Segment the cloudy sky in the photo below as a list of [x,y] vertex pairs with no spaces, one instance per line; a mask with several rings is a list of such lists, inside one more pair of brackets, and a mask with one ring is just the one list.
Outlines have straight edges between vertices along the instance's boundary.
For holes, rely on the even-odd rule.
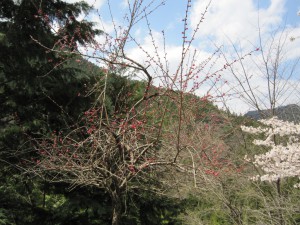
[[[200,25],[191,47],[191,52],[197,51],[195,63],[199,63],[208,58],[220,46],[220,50],[213,60],[207,64],[208,69],[199,71],[199,75],[217,70],[226,63],[230,63],[253,51],[251,55],[239,60],[226,70],[220,72],[220,80],[211,90],[212,79],[194,92],[203,96],[209,89],[211,94],[216,96],[225,95],[221,98],[215,98],[216,103],[221,107],[225,103],[234,112],[243,113],[253,108],[246,92],[251,89],[257,97],[256,101],[263,108],[269,107],[269,95],[266,75],[265,62],[268,61],[271,75],[277,60],[281,63],[278,67],[278,82],[276,87],[279,94],[276,98],[277,106],[292,103],[300,103],[298,87],[299,77],[299,66],[294,66],[300,54],[300,0],[212,0],[210,4],[208,0],[191,0],[188,16],[187,25],[189,29],[186,33],[187,39],[191,38],[207,5],[209,6],[203,21]],[[131,34],[143,49],[155,57],[163,57],[166,51],[170,74],[177,70],[182,50],[182,34],[186,9],[186,0],[166,0],[164,5],[158,8],[148,17],[153,39],[149,36],[149,29],[145,20],[141,21],[134,26]],[[124,16],[128,11],[128,0],[111,0],[109,5],[106,0],[85,0],[90,4],[94,6],[96,10],[86,18],[98,23],[99,28],[112,35],[114,31],[112,16],[116,26],[127,26]],[[146,54],[136,45],[130,42],[127,48],[127,54],[142,63],[147,61]],[[276,58],[276,50],[279,46],[284,46],[280,51],[280,57]],[[258,48],[263,49],[265,56],[263,61],[261,51],[255,51]],[[157,0],[152,9],[162,1]],[[158,50],[156,55],[153,40]],[[144,0],[146,6],[151,0]],[[66,0],[71,3],[78,0]],[[160,77],[159,70],[155,76]],[[193,84],[189,84],[191,90],[195,80]],[[134,0],[129,0],[130,5]],[[210,69],[213,63],[214,68]],[[289,77],[289,81],[284,80]],[[112,9],[110,14],[109,7]]]

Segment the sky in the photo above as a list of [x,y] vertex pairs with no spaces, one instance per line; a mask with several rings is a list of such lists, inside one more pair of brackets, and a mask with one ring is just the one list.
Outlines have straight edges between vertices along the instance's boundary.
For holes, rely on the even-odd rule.
[[[280,52],[278,71],[280,76],[277,77],[278,82],[276,87],[279,94],[276,98],[277,106],[293,103],[300,104],[299,66],[295,65],[300,56],[300,0],[212,0],[210,4],[208,0],[191,0],[188,15],[186,37],[190,40],[205,9],[209,4],[207,12],[194,37],[190,52],[197,52],[193,63],[200,64],[210,57],[219,47],[219,52],[206,64],[207,68],[199,71],[199,77],[223,67],[225,63],[232,63],[232,67],[219,73],[218,83],[211,79],[201,85],[194,93],[202,97],[209,91],[212,96],[219,96],[213,100],[217,105],[223,108],[227,108],[236,113],[244,113],[254,108],[247,93],[251,90],[257,97],[257,103],[263,108],[269,108],[268,86],[264,62],[268,61],[271,75],[274,68],[271,66],[276,64],[276,51],[279,42],[283,47]],[[145,19],[134,25],[131,34],[139,46],[130,41],[126,48],[126,54],[141,63],[147,64],[147,57],[146,52],[155,58],[162,57],[167,53],[169,73],[175,73],[181,60],[183,28],[187,2],[183,0],[166,0],[164,4],[156,9],[147,17],[150,29],[148,27]],[[114,32],[113,20],[116,27],[126,27],[127,25],[124,15],[128,12],[128,1],[130,5],[134,0],[110,0],[109,5],[107,0],[85,0],[96,9],[87,15],[81,17],[96,22],[98,27],[113,36]],[[160,80],[162,71],[157,70],[152,64],[153,73],[156,79],[155,84],[163,86],[166,81]],[[155,8],[162,1],[156,0],[148,10]],[[187,91],[191,90],[196,81],[187,83]],[[265,61],[263,61],[261,49],[265,52]],[[144,5],[148,4],[151,0],[144,0]],[[102,42],[104,37],[99,37],[97,41]],[[77,0],[65,0],[69,2],[77,2]],[[149,34],[151,30],[152,38]],[[243,60],[239,60],[244,55]],[[189,68],[188,62],[185,62]]]

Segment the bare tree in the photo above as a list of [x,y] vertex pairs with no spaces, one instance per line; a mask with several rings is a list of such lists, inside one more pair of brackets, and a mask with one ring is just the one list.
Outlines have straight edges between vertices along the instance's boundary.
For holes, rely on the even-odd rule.
[[[234,50],[239,59],[237,64],[229,67],[232,74],[233,74],[235,81],[231,88],[239,97],[253,109],[258,111],[259,117],[260,119],[278,116],[278,108],[287,104],[299,104],[299,79],[298,75],[299,71],[299,57],[293,57],[289,55],[288,46],[292,40],[289,37],[290,35],[288,27],[279,28],[267,38],[261,33],[261,30],[259,26],[258,46],[256,49],[257,54],[252,54],[251,59],[251,63],[245,64],[237,47],[233,45]],[[267,204],[273,204],[269,213],[276,212],[277,218],[277,223],[281,224],[285,224],[284,211],[286,210],[287,204],[283,199],[281,187],[282,183],[280,178],[278,178],[275,183],[275,189],[277,193],[277,197],[272,197],[272,201]],[[275,145],[278,144],[276,135],[273,136]],[[267,193],[265,193],[265,198],[267,199]]]
[[[187,125],[187,112],[192,112],[192,107],[195,102],[195,98],[191,98],[187,102],[186,93],[192,94],[197,89],[210,77],[216,76],[216,72],[211,72],[203,78],[196,79],[203,67],[212,63],[213,59],[209,59],[202,62],[197,61],[197,51],[193,49],[192,44],[206,13],[207,7],[195,30],[188,34],[188,16],[192,1],[187,1],[183,23],[182,42],[180,60],[173,74],[170,70],[167,55],[167,49],[159,50],[148,20],[149,15],[158,7],[164,4],[164,1],[152,1],[137,0],[128,2],[128,13],[123,17],[127,24],[120,27],[115,21],[112,14],[112,21],[114,25],[114,34],[105,33],[101,36],[102,41],[98,42],[88,33],[84,33],[91,40],[91,44],[84,44],[80,46],[64,33],[63,26],[52,30],[63,38],[53,46],[47,46],[32,37],[35,42],[49,51],[55,52],[60,55],[76,55],[92,59],[99,63],[103,68],[103,75],[100,81],[91,91],[98,94],[97,100],[92,108],[84,113],[82,120],[73,131],[65,134],[59,132],[55,133],[50,137],[32,140],[39,157],[33,159],[34,165],[27,167],[27,171],[49,179],[53,182],[69,182],[73,188],[80,186],[93,186],[103,190],[110,196],[112,204],[112,225],[120,224],[125,202],[124,198],[128,190],[143,189],[159,190],[159,187],[151,186],[151,181],[157,178],[156,174],[161,173],[167,168],[182,172],[195,172],[195,167],[185,163],[182,159],[186,156],[185,146],[182,142],[183,130]],[[143,76],[142,95],[138,98],[132,98],[131,104],[110,114],[106,104],[109,76],[125,69],[127,73]],[[133,27],[142,20],[146,21],[153,47],[152,53],[145,50],[132,35]],[[126,50],[129,42],[136,44],[148,59],[140,62],[128,56]],[[153,84],[155,78],[164,87],[156,88]],[[79,48],[89,50],[93,54],[84,54]],[[55,27],[48,20],[47,25]],[[82,35],[78,29],[76,35]],[[169,135],[172,139],[163,138]],[[122,99],[116,99],[117,104]],[[43,18],[48,18],[45,14]]]
[[[226,156],[206,152],[207,147],[198,144],[198,140],[204,145],[212,145],[216,148],[221,148],[199,137],[209,125],[195,125],[201,103],[206,102],[212,98],[212,87],[219,79],[223,66],[219,69],[212,69],[219,57],[215,57],[220,51],[219,47],[208,59],[199,59],[197,50],[192,45],[209,6],[204,11],[194,30],[189,31],[188,22],[191,5],[191,0],[186,0],[186,7],[182,23],[182,40],[178,63],[172,70],[169,63],[167,55],[168,49],[164,42],[161,50],[154,36],[150,25],[149,16],[165,1],[153,1],[136,0],[127,2],[127,13],[124,17],[125,25],[121,26],[117,25],[111,10],[111,20],[114,26],[114,31],[110,34],[104,32],[98,41],[89,33],[84,34],[92,42],[80,45],[64,33],[63,26],[58,28],[47,21],[48,25],[53,27],[53,32],[62,37],[54,46],[47,46],[32,37],[35,42],[46,49],[62,56],[74,55],[88,58],[97,62],[104,69],[100,81],[89,91],[97,94],[97,99],[93,107],[85,112],[81,120],[70,133],[55,132],[51,137],[31,140],[35,147],[35,152],[39,154],[27,168],[28,172],[44,177],[53,182],[69,182],[72,188],[79,186],[92,186],[103,190],[110,196],[112,204],[112,224],[116,225],[120,223],[125,203],[124,199],[128,190],[150,190],[162,193],[163,189],[159,186],[153,186],[151,182],[159,179],[164,184],[164,171],[171,170],[177,173],[192,174],[194,185],[198,186],[197,175],[208,164],[212,167],[206,172],[217,175],[218,171],[213,168],[227,164],[220,159]],[[142,94],[136,97],[133,93],[126,93],[126,97],[131,100],[129,104],[124,104],[124,98],[121,98],[123,86],[117,95],[114,104],[119,106],[110,113],[107,107],[107,97],[110,76],[123,72],[134,78],[143,78],[140,87]],[[147,50],[134,38],[133,29],[140,21],[145,21],[149,31],[149,37],[152,43],[152,51]],[[145,61],[129,57],[127,50],[130,43],[134,43],[145,57]],[[213,80],[213,84],[200,99],[195,96],[195,92]],[[76,30],[76,35],[82,35],[81,30]],[[162,31],[162,39],[165,40],[165,33]],[[195,161],[195,157],[203,158]],[[109,0],[107,7],[111,8]],[[219,159],[223,162],[218,164]],[[234,61],[227,64],[232,65]]]
[[[233,83],[238,84],[232,88],[250,107],[256,110],[261,114],[261,118],[268,116],[272,116],[276,115],[276,108],[284,105],[293,103],[298,104],[298,93],[299,80],[297,74],[299,71],[299,57],[293,58],[289,56],[288,46],[290,43],[288,28],[279,28],[266,39],[261,33],[259,28],[259,39],[258,48],[255,50],[260,54],[252,54],[250,67],[241,60],[243,57],[240,53],[238,48],[233,45],[235,52],[239,59],[237,64],[230,66],[230,70],[234,77],[237,83],[233,82]],[[269,110],[266,115],[262,115],[262,110]]]

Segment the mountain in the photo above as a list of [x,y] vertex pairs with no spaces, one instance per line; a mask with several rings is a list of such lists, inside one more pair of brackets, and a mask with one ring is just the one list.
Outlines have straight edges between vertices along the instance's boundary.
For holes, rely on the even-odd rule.
[[[275,108],[275,115],[280,119],[286,121],[300,122],[300,106],[295,104],[288,104],[290,105],[282,106]],[[269,109],[265,110],[261,110],[261,111],[256,110],[247,112],[244,116],[257,120],[265,118],[268,118],[272,116],[272,111]]]

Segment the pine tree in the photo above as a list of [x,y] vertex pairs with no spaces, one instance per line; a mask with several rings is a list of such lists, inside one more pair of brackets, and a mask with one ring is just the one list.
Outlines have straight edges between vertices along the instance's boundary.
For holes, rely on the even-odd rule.
[[[81,112],[90,107],[93,98],[84,98],[80,93],[84,92],[85,86],[92,82],[91,69],[100,74],[99,69],[86,61],[80,58],[81,65],[76,65],[76,57],[69,55],[59,55],[48,51],[41,45],[52,46],[66,36],[74,37],[74,44],[68,48],[77,48],[79,44],[92,41],[93,35],[101,32],[93,28],[93,24],[86,21],[79,21],[75,18],[82,12],[86,12],[91,9],[86,3],[69,4],[58,0],[41,1],[37,0],[30,1],[26,0],[15,1],[11,0],[0,1],[0,143],[0,165],[1,171],[0,190],[0,220],[8,224],[47,224],[46,219],[60,212],[51,210],[45,206],[45,195],[54,195],[58,190],[45,193],[45,187],[52,187],[45,181],[41,182],[37,179],[33,179],[28,176],[23,176],[22,171],[18,170],[23,160],[30,160],[34,153],[29,150],[33,148],[30,138],[36,138],[63,127],[67,128],[75,123]],[[60,33],[55,33],[50,25],[55,22],[62,24],[64,28]],[[79,206],[76,210],[83,210]],[[25,152],[21,157],[20,152]],[[66,202],[70,201],[66,198]]]

